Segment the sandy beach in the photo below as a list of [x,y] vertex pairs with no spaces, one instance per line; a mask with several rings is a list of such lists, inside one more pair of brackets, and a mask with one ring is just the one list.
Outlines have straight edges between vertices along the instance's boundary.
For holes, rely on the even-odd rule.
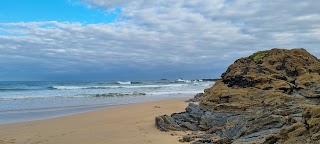
[[155,127],[154,121],[155,117],[160,115],[183,111],[188,104],[183,101],[186,99],[173,99],[171,100],[167,100],[135,104],[112,107],[100,110],[67,116],[51,119],[19,123],[0,125],[0,144],[14,143],[21,144],[19,143],[32,144],[41,143],[50,144],[65,143],[90,144],[88,143],[97,144],[163,144],[167,143],[174,144],[178,144],[178,138],[185,132],[162,132]]

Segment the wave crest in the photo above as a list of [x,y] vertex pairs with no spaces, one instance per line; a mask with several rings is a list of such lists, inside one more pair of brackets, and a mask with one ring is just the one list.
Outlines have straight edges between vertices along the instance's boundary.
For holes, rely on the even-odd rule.
[[121,82],[123,81],[118,81],[115,83],[123,85],[128,85],[132,84],[131,81],[127,81]]
[[134,92],[132,93],[111,93],[93,94],[85,94],[81,95],[67,96],[25,96],[7,97],[0,97],[0,101],[17,100],[27,100],[44,99],[53,99],[70,98],[81,98],[90,97],[94,98],[105,97],[116,97],[133,96],[143,96],[147,95],[147,93],[139,92]]
[[178,83],[180,82],[189,83],[193,81],[189,80],[185,80],[181,78],[178,79],[173,82],[178,82]]
[[188,85],[186,84],[170,84],[166,85],[131,85],[115,86],[116,85],[110,86],[52,86],[48,87],[48,89],[55,90],[70,90],[87,89],[109,89],[126,88],[154,88],[171,87],[180,87]]

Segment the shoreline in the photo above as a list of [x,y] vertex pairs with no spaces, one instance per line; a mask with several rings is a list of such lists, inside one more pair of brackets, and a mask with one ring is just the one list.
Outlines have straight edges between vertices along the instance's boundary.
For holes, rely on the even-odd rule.
[[0,124],[0,144],[4,143],[83,143],[148,143],[153,144],[170,143],[172,144],[179,143],[179,136],[187,133],[183,132],[162,132],[156,128],[154,121],[155,117],[161,115],[174,113],[175,112],[184,111],[188,103],[183,101],[189,98],[185,97],[186,98],[178,98],[148,102],[144,102],[124,105],[119,105],[91,111],[54,118],[47,119],[7,124]]
[[156,99],[149,99],[145,101],[139,101],[130,103],[126,103],[114,104],[112,105],[107,103],[103,104],[83,105],[67,107],[51,108],[39,109],[32,110],[34,109],[28,110],[12,111],[4,112],[0,112],[0,125],[19,123],[24,122],[28,122],[41,120],[45,120],[49,119],[56,118],[78,114],[94,111],[108,108],[113,107],[129,105],[143,103],[157,101],[175,99],[187,99],[193,96],[195,94],[184,94],[184,96],[178,96],[183,94],[178,94],[173,98],[169,98],[165,97]]

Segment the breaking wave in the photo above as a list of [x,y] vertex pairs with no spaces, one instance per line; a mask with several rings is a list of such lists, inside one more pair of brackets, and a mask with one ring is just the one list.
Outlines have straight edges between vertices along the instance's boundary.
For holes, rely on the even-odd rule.
[[120,81],[116,82],[117,84],[128,85],[133,84],[129,81],[127,81],[123,82]]
[[179,82],[190,83],[192,81],[190,80],[185,80],[180,78],[176,80],[175,81],[175,82]]
[[141,84],[141,82],[137,82],[125,81],[116,81],[118,82],[114,82],[114,84],[126,85],[135,84]]
[[126,88],[154,88],[171,87],[178,87],[187,86],[187,84],[169,84],[165,85],[132,85],[116,86],[115,85],[109,86],[52,86],[48,87],[48,89],[55,90],[69,90],[86,89],[109,89]]
[[27,100],[44,99],[53,99],[70,98],[86,98],[90,97],[94,98],[105,97],[116,97],[133,96],[143,96],[147,95],[146,93],[138,92],[134,92],[132,93],[113,93],[95,94],[85,94],[81,95],[67,96],[25,96],[7,97],[0,97],[0,101],[13,100]]

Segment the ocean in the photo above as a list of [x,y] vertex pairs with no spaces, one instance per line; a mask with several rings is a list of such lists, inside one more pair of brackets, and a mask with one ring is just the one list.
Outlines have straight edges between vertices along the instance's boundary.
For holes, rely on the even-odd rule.
[[194,94],[203,92],[204,89],[211,87],[214,83],[213,81],[189,80],[179,79],[175,80],[139,81],[26,81],[22,82],[16,81],[4,82],[0,82],[0,124],[13,123],[17,122],[37,120],[58,117],[83,112],[119,105],[152,101],[176,98],[192,97]]

